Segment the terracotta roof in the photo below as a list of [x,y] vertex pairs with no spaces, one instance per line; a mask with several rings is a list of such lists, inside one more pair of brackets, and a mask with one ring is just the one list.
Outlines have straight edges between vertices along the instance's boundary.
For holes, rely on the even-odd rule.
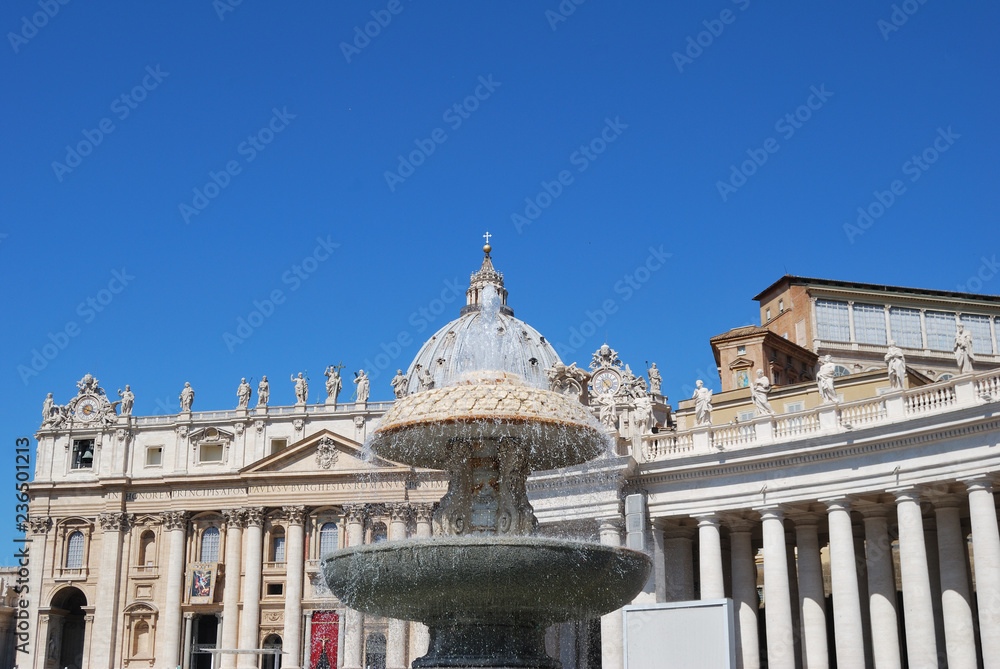
[[771,330],[755,325],[736,327],[723,333],[710,338],[710,342],[717,342],[754,335],[765,335],[769,333],[774,334]]
[[938,297],[946,297],[993,302],[1000,302],[1000,295],[992,295],[939,290],[904,287],[886,285],[812,278],[789,275],[784,275],[754,297],[754,301],[760,301],[764,295],[783,282],[791,284],[801,284],[875,291],[887,293],[895,293],[911,295],[924,295]]

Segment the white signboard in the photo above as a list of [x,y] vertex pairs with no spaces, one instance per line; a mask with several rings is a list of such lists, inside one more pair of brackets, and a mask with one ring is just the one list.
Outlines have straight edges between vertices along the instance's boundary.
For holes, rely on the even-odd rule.
[[729,599],[626,606],[623,610],[624,626],[624,665],[625,669],[730,669],[735,669],[735,631],[733,602]]

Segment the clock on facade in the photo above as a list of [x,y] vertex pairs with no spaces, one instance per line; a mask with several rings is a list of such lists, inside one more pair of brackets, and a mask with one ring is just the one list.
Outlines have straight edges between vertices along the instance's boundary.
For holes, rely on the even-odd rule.
[[90,421],[97,417],[99,409],[99,403],[95,398],[87,397],[80,400],[77,404],[75,410],[75,416],[84,421]]
[[591,384],[593,391],[599,395],[609,393],[614,394],[620,387],[621,378],[619,374],[611,369],[598,372],[592,377]]

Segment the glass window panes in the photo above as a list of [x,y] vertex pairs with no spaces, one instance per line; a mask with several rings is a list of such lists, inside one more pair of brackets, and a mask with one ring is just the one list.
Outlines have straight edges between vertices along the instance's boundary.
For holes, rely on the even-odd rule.
[[282,535],[273,536],[273,561],[276,562],[281,563],[285,562],[285,537]]
[[336,523],[332,522],[328,522],[323,524],[320,530],[319,549],[319,553],[320,557],[328,553],[337,549],[338,543],[338,529]]
[[993,354],[992,339],[990,328],[989,316],[962,314],[960,317],[960,321],[964,328],[972,334],[973,340],[973,352],[979,354]]
[[200,561],[208,563],[219,562],[220,533],[217,527],[210,527],[203,532],[201,539]]
[[67,569],[79,569],[83,567],[84,539],[82,532],[76,531],[69,535],[67,542],[66,562],[65,565]]
[[927,311],[925,317],[927,340],[927,347],[934,350],[951,351],[954,347],[956,330],[955,313]]
[[841,341],[846,342],[850,341],[850,333],[848,309],[848,303],[826,300],[817,300],[816,305],[816,314],[818,334],[819,339],[826,341]]
[[379,543],[387,540],[387,529],[384,523],[379,522],[374,524],[372,528],[372,543]]
[[882,305],[854,304],[855,340],[861,343],[877,345],[886,345],[887,341],[885,326],[885,310]]
[[921,332],[920,314],[919,310],[891,307],[890,312],[890,323],[891,337],[899,347],[919,349],[923,348]]

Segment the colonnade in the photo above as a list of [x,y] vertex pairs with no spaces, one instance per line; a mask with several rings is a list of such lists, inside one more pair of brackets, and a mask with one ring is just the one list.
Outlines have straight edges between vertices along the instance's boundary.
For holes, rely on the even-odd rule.
[[[654,519],[652,528],[655,559],[664,579],[657,587],[658,601],[733,597],[736,610],[738,667],[757,669],[765,655],[769,669],[814,669],[828,667],[834,650],[839,668],[927,668],[974,669],[980,660],[987,669],[1000,669],[1000,537],[992,480],[985,475],[930,487],[907,486],[886,490],[884,495],[859,497],[841,496],[795,503],[766,505],[742,512],[692,514],[689,520]],[[824,528],[829,540],[829,570],[832,595],[832,649],[830,644],[820,538]],[[756,541],[763,549],[763,617],[759,615]],[[902,611],[897,610],[897,584],[891,531],[897,527]],[[970,523],[974,569],[970,568],[969,549],[962,523],[965,516]],[[759,625],[766,626],[766,647],[759,644]],[[730,555],[723,555],[726,536]],[[725,589],[727,571],[732,584]],[[697,547],[697,566],[692,557]]]

